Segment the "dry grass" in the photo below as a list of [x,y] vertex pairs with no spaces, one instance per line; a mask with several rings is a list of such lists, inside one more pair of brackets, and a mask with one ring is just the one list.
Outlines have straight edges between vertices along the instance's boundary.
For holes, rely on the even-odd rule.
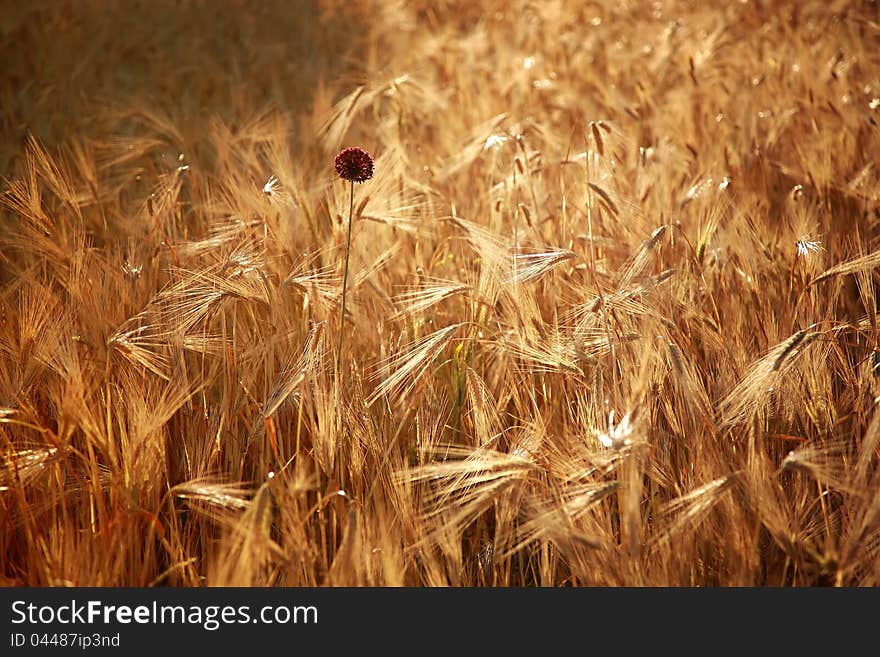
[[[880,350],[876,289],[880,259],[880,16],[876,2],[407,2],[367,0],[343,3],[81,2],[19,3],[4,13],[0,169],[4,177],[0,230],[0,580],[7,585],[783,585],[877,585],[880,581]],[[335,372],[349,186],[331,176],[333,155],[343,145],[361,145],[376,155],[376,176],[357,188],[342,373]]]

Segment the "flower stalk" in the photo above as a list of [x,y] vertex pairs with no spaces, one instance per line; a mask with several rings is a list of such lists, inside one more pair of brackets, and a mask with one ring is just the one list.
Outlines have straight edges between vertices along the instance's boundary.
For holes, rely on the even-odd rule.
[[343,344],[344,330],[346,311],[347,285],[348,281],[354,204],[354,182],[362,183],[372,177],[374,164],[372,156],[365,150],[357,147],[344,148],[337,155],[334,162],[335,169],[340,178],[350,182],[350,197],[346,244],[341,307],[341,313],[339,325],[338,346],[336,358],[336,371],[341,383],[342,372],[340,367]]

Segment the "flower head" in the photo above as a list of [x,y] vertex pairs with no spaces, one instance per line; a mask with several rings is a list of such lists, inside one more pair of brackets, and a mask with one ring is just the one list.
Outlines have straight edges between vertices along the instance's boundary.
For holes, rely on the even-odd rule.
[[358,147],[350,147],[344,149],[337,154],[334,164],[337,174],[345,180],[361,183],[371,178],[373,174],[373,168],[374,162],[372,156],[365,150]]
[[509,140],[506,135],[495,134],[491,134],[486,140],[484,146],[484,150],[488,150],[500,145]]
[[265,184],[262,189],[263,193],[270,196],[275,192],[279,185],[279,182],[276,176],[272,175]]
[[811,253],[815,253],[821,250],[824,250],[820,241],[814,240],[808,235],[803,235],[796,241],[797,253],[799,256],[808,257]]
[[631,422],[631,414],[627,413],[615,427],[614,422],[614,413],[613,409],[609,415],[607,432],[600,431],[596,432],[596,436],[603,447],[618,450],[624,447],[630,446],[633,442],[631,438],[634,428]]

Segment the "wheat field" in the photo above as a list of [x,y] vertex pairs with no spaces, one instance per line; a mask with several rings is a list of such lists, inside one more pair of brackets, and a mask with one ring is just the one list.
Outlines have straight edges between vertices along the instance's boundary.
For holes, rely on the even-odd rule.
[[[9,586],[872,586],[880,582],[880,342],[876,290],[880,257],[880,12],[876,1],[733,2],[367,0],[176,2],[3,2],[0,91],[0,583]],[[373,178],[353,186],[335,176],[332,159],[347,145],[365,148],[376,158]],[[343,294],[345,253],[352,269]]]

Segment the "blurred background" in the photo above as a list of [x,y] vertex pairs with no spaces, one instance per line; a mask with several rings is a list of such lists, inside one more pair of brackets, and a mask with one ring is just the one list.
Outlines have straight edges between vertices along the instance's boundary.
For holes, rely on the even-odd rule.
[[30,132],[49,148],[76,135],[98,141],[119,130],[120,111],[143,105],[170,121],[184,137],[200,134],[209,116],[232,121],[272,107],[294,116],[311,102],[315,87],[339,79],[349,61],[348,48],[355,43],[355,32],[344,21],[357,19],[357,11],[320,10],[311,0],[186,0],[58,0],[36,1],[3,0],[0,4],[0,172],[7,177]]

